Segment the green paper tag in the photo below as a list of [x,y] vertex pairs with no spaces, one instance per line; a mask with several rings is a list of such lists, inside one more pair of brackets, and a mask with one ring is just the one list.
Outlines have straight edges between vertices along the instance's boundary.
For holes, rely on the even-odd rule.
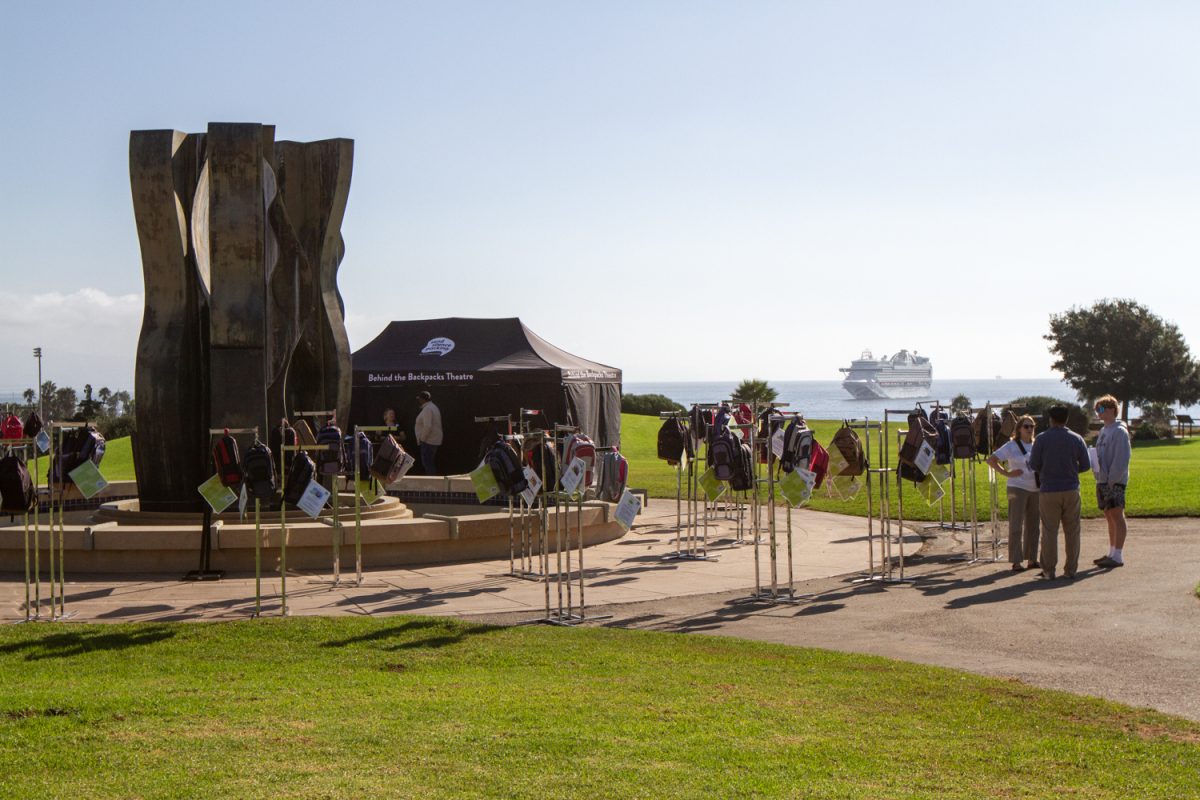
[[728,487],[725,483],[717,479],[713,468],[710,468],[699,477],[699,484],[709,501],[715,501],[723,495]]
[[96,464],[89,460],[70,472],[69,476],[84,497],[90,499],[109,484],[100,472]]
[[789,473],[785,473],[782,479],[778,483],[782,495],[792,507],[797,507],[805,503],[810,499],[815,481],[815,474],[807,470],[797,469]]
[[469,474],[476,492],[479,502],[483,503],[500,493],[500,489],[493,472],[488,464],[482,464]]
[[215,513],[221,513],[236,501],[239,497],[230,488],[223,485],[218,475],[214,474],[199,486],[198,490],[201,495],[212,508]]

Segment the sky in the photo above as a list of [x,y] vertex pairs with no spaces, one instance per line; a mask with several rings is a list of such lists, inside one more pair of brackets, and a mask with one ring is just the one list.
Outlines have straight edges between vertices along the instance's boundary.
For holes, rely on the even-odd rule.
[[865,347],[880,355],[908,347],[933,358],[935,377],[1055,377],[1045,340],[1050,315],[1106,297],[1132,297],[1179,326],[1196,354],[1200,349],[1195,266],[1200,256],[1200,4],[1159,2],[708,2],[152,3],[20,3],[7,0],[0,58],[0,281],[0,397],[37,383],[31,347],[42,346],[46,380],[133,389],[134,352],[142,313],[142,274],[128,181],[128,132],[153,127],[203,132],[210,120],[274,123],[278,139],[353,138],[356,146],[339,279],[352,349],[366,345],[391,319],[513,315],[563,349],[623,369],[626,381],[833,379]]

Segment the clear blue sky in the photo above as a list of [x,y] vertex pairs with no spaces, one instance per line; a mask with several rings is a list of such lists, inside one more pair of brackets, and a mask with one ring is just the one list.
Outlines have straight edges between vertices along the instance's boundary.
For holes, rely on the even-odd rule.
[[628,3],[6,3],[0,87],[0,267],[6,303],[0,315],[0,394],[35,383],[30,347],[46,347],[48,377],[62,384],[132,387],[133,349],[140,320],[141,268],[128,188],[127,145],[131,128],[203,130],[209,120],[273,122],[281,139],[349,137],[357,142],[341,278],[353,346],[363,346],[390,319],[417,316],[520,316],[538,333],[570,351],[624,368],[629,381],[732,378],[829,379],[865,346],[884,353],[906,346],[933,356],[939,377],[1052,377],[1043,336],[1051,313],[1107,296],[1132,296],[1181,326],[1194,350],[1200,349],[1196,269],[1200,248],[1200,3],[983,3],[947,2]]

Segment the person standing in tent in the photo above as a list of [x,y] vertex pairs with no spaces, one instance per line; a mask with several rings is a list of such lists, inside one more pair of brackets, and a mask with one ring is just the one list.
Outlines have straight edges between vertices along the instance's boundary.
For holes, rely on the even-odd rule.
[[442,420],[440,411],[431,399],[431,394],[427,391],[422,391],[417,396],[420,409],[415,421],[415,434],[418,445],[423,473],[427,475],[436,475],[436,453],[443,440]]

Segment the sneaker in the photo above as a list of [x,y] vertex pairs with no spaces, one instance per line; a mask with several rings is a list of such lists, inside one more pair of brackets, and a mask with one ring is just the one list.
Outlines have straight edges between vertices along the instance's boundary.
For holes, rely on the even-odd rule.
[[1111,560],[1107,554],[1101,557],[1093,560],[1092,564],[1100,565],[1107,560]]
[[1025,567],[1020,563],[1016,563],[1011,565],[1011,571],[1015,572],[1019,572],[1024,571]]
[[1123,562],[1118,562],[1107,556],[1095,562],[1100,567],[1106,569],[1111,569],[1123,566]]

